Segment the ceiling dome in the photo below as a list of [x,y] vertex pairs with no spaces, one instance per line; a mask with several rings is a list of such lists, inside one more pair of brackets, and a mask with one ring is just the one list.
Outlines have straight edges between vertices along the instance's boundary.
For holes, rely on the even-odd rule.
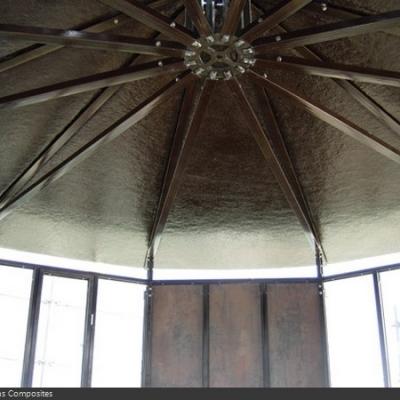
[[400,11],[398,1],[320,1],[300,0],[231,1],[217,22],[205,1],[203,12],[199,1],[61,0],[55,2],[2,0],[0,18],[0,118],[2,142],[0,149],[0,247],[109,263],[140,266],[152,255],[157,268],[259,268],[313,265],[317,248],[330,263],[400,251],[400,33]]

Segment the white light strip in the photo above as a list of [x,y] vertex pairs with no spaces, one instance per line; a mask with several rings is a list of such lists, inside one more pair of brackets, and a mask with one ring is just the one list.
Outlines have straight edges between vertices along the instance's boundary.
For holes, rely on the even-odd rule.
[[279,268],[245,269],[184,269],[162,268],[154,268],[154,280],[177,280],[200,279],[261,279],[298,278],[316,278],[316,266]]
[[394,253],[386,255],[366,258],[350,261],[337,263],[327,264],[324,268],[324,276],[328,276],[350,272],[362,271],[363,270],[391,265],[400,263],[400,253]]
[[70,259],[28,252],[17,251],[12,249],[0,248],[0,259],[23,263],[34,264],[58,268],[91,272],[95,273],[115,275],[123,277],[146,279],[147,275],[146,270],[142,268],[109,264],[79,260],[75,259]]

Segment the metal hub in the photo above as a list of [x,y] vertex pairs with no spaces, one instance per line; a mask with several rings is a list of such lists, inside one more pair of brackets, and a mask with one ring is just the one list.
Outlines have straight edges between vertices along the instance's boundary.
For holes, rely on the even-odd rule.
[[243,74],[251,66],[255,64],[254,49],[246,42],[232,35],[222,35],[217,33],[211,36],[203,37],[198,38],[188,49],[185,53],[185,65],[200,77],[213,80],[228,80],[236,75]]

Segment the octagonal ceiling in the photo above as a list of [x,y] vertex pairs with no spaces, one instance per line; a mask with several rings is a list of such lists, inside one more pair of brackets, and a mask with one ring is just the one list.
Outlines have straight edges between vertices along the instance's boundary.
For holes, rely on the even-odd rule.
[[[395,24],[311,44],[308,49],[326,59],[326,64],[303,64],[304,47],[272,46],[271,51],[252,67],[257,75],[247,72],[236,79],[215,81],[198,79],[192,71],[186,74],[180,60],[158,64],[157,48],[163,50],[169,38],[168,30],[155,39],[156,32],[146,20],[136,21],[124,7],[128,4],[168,22],[177,16],[175,29],[184,23],[180,1],[91,0],[21,1],[2,0],[0,9],[0,126],[2,141],[0,148],[0,247],[115,264],[142,266],[148,253],[154,253],[156,268],[261,268],[312,265],[315,257],[314,242],[322,249],[330,263],[400,251],[400,72],[400,38],[400,6],[397,1],[330,1],[326,12],[317,1],[253,1],[253,19],[260,24],[286,6],[289,10],[282,23],[253,42],[254,47],[270,46],[269,37],[279,34],[283,44],[286,38],[284,31],[317,30],[328,24],[380,15],[379,21],[397,17]],[[146,74],[108,89],[109,75],[102,86],[65,96],[62,86],[42,101],[26,91],[114,70],[118,72],[132,62],[132,52],[120,51],[111,41],[128,37],[161,41],[156,44],[136,61],[139,74],[145,62],[149,69],[164,68],[166,73]],[[83,29],[100,23],[100,28],[89,28],[94,36],[105,30],[110,48],[87,48],[77,42],[56,43],[52,30]],[[42,158],[31,180],[25,181],[30,164],[60,137],[72,136],[56,153]],[[356,141],[337,120],[328,124],[322,115],[310,115],[314,104],[357,130]],[[128,124],[109,142],[106,128],[117,127],[133,109],[135,122]],[[284,92],[282,87],[312,103],[303,104]],[[362,69],[343,72],[345,65]],[[184,2],[194,16],[192,1]],[[181,52],[182,44],[170,46]],[[97,138],[104,133],[104,143]]]

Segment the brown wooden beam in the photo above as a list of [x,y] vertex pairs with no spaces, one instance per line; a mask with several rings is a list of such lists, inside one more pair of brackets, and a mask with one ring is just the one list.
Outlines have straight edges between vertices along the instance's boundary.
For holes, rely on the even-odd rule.
[[302,46],[350,37],[358,35],[365,34],[399,26],[400,22],[400,10],[396,10],[378,15],[358,18],[304,29],[290,32],[282,35],[276,35],[258,39],[254,43],[257,55],[267,51],[272,50]]
[[266,133],[267,137],[276,156],[285,172],[285,174],[300,207],[304,216],[307,221],[308,228],[305,231],[305,233],[311,232],[313,240],[309,242],[315,244],[325,257],[325,253],[323,249],[321,240],[308,203],[298,177],[293,163],[288,151],[284,138],[282,134],[269,97],[267,91],[264,89],[257,87],[256,89],[260,95],[258,96],[263,110],[264,111],[262,115],[265,121],[265,126],[267,126]]
[[[321,4],[313,3],[303,11],[314,13],[323,14],[326,16],[337,19],[342,20],[374,15],[374,12],[368,12],[363,10],[357,9],[342,5],[336,5],[330,2],[323,2],[328,6],[323,8]],[[384,32],[398,36],[400,35],[399,31],[389,30]]]
[[[38,171],[42,169],[45,164],[53,158],[55,154],[69,142],[81,129],[122,86],[119,85],[106,88],[95,95],[92,99],[70,122],[63,130],[52,139],[30,163],[24,171],[15,178],[0,194],[0,209],[8,202],[30,182],[34,178]],[[141,55],[135,55],[126,63],[126,67],[137,64],[143,56]],[[179,7],[171,16],[175,19],[183,12],[183,7]],[[158,33],[154,33],[149,37],[154,39],[161,35]]]
[[[31,90],[0,98],[0,110],[5,109],[12,109],[55,99],[109,86],[113,86],[138,80],[154,77],[161,75],[176,73],[183,71],[186,67],[182,61],[174,59],[168,59],[138,65],[103,73],[91,75],[87,77],[72,80]],[[158,64],[162,61],[162,65]]]
[[279,24],[304,7],[309,4],[313,0],[285,0],[281,3],[266,15],[262,17],[260,22],[257,20],[252,23],[249,27],[245,29],[244,33],[240,37],[250,43],[261,36],[266,32],[271,30]]
[[201,6],[197,0],[183,0],[185,6],[187,10],[187,12],[193,23],[200,35],[208,36],[212,34],[212,30],[210,25],[204,14]]
[[99,0],[103,3],[123,13],[157,31],[163,33],[168,37],[187,46],[193,43],[195,39],[190,31],[169,18],[161,14],[140,2],[133,0]]
[[[400,121],[391,114],[375,100],[354,83],[349,81],[334,79],[333,81],[365,108],[388,128],[396,134],[400,136]],[[308,47],[300,47],[291,50],[303,58],[319,61],[330,62],[327,58],[318,52]],[[282,33],[286,33],[290,29],[285,25],[281,24],[276,28]]]
[[284,56],[280,56],[272,59],[267,57],[257,59],[256,66],[269,69],[287,70],[297,72],[302,72],[306,74],[337,79],[351,80],[369,83],[392,86],[396,87],[400,87],[400,73],[395,71],[390,71],[349,65],[330,62],[325,62],[294,57]]
[[[56,51],[64,47],[63,45],[46,45],[34,44],[9,55],[0,60],[0,73],[38,58]],[[119,12],[115,12],[113,13],[98,19],[94,22],[82,24],[80,26],[71,28],[73,30],[77,30],[92,33],[99,33],[114,29],[121,26],[132,20],[131,18]],[[165,6],[165,3],[170,2],[170,0],[156,0],[148,3],[155,8],[160,8]]]
[[306,111],[339,130],[362,143],[391,160],[400,163],[400,150],[397,149],[348,120],[327,108],[312,101],[293,91],[275,83],[270,80],[259,75],[253,71],[249,71],[248,76],[260,85],[283,95],[293,101]]
[[[29,46],[12,54],[7,56],[0,61],[0,73],[20,65],[56,51],[64,47],[63,45],[46,45],[34,44],[36,45]],[[123,25],[130,20],[130,18],[120,13],[114,13],[114,15],[110,17],[109,15],[100,21],[93,24],[85,24],[85,27],[71,28],[75,30],[81,30],[85,32],[95,33],[99,33],[110,30]]]
[[[247,120],[252,133],[263,155],[267,161],[290,206],[293,210],[302,226],[313,251],[315,251],[315,246],[321,247],[320,241],[311,220],[308,209],[303,201],[304,200],[299,194],[298,187],[293,184],[295,177],[288,172],[290,168],[287,164],[283,164],[289,160],[283,155],[285,161],[282,161],[275,150],[269,135],[264,130],[240,83],[235,78],[227,82],[234,96]],[[282,149],[279,138],[277,140],[278,129],[274,115],[269,112],[268,108],[265,110],[267,119],[270,124],[269,129],[273,131],[274,143],[278,143],[278,146],[281,151],[278,150],[281,156],[284,152],[281,153]]]
[[246,4],[247,0],[231,0],[229,5],[223,26],[221,30],[221,34],[233,35],[238,27],[240,20],[241,14]]
[[197,79],[193,74],[187,72],[178,80],[173,80],[137,106],[130,112],[106,129],[58,165],[28,187],[0,209],[0,221],[8,215],[17,207],[24,202],[31,198],[53,182],[57,180],[95,152],[99,147],[115,139],[138,122],[148,115],[160,104],[168,100],[182,88]]
[[186,91],[180,113],[173,144],[170,153],[159,203],[156,213],[152,230],[149,241],[149,250],[148,254],[154,257],[160,243],[162,233],[164,229],[172,206],[183,178],[185,169],[189,160],[193,144],[201,127],[202,122],[213,90],[215,85],[214,81],[207,80],[198,84],[194,89],[192,88]]
[[172,56],[179,57],[184,55],[184,47],[179,43],[167,41],[157,41],[128,36],[100,33],[93,33],[75,30],[63,30],[37,27],[13,25],[0,24],[0,38],[16,40],[31,41],[37,43],[61,45],[67,47],[84,48],[111,51],[118,51],[132,53],[147,54],[159,56]]

